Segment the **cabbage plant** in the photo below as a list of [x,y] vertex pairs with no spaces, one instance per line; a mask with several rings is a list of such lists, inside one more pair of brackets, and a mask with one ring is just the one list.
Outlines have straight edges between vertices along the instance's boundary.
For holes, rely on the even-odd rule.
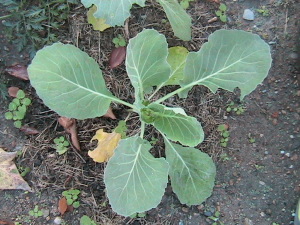
[[[122,216],[129,216],[135,213],[146,211],[157,206],[160,202],[170,177],[172,187],[182,204],[195,205],[200,204],[210,196],[213,190],[216,172],[215,165],[210,156],[196,148],[204,139],[204,134],[200,122],[195,118],[186,114],[183,109],[164,106],[165,100],[175,95],[186,96],[191,88],[196,85],[204,85],[214,92],[219,88],[231,91],[238,87],[241,93],[241,99],[254,90],[267,76],[271,63],[270,47],[257,35],[239,30],[219,30],[213,33],[199,51],[188,53],[182,71],[182,76],[174,76],[176,68],[173,61],[168,63],[168,47],[165,37],[154,30],[148,29],[143,31],[129,41],[127,48],[126,69],[134,89],[135,101],[130,103],[118,98],[107,89],[98,64],[84,52],[72,45],[59,43],[45,47],[37,53],[28,69],[30,80],[37,93],[47,106],[62,116],[79,119],[93,118],[104,115],[112,102],[123,104],[139,115],[141,125],[140,134],[120,140],[112,158],[108,162],[104,172],[104,179],[110,204],[113,210]],[[143,139],[146,126],[154,126],[164,139],[166,158],[155,158],[149,151],[152,147],[149,141]],[[158,99],[154,97],[160,88],[171,82],[178,85],[178,89]]]

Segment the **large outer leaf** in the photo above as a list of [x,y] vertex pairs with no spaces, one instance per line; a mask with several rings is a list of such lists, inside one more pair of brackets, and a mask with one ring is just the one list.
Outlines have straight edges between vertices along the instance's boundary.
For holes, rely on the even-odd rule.
[[158,0],[158,1],[162,6],[170,22],[174,32],[175,36],[176,36],[185,41],[187,41],[191,40],[191,18],[186,12],[180,5],[177,0]]
[[51,46],[46,47],[39,51],[37,53],[28,69],[31,84],[36,89],[37,93],[47,106],[62,116],[80,119],[92,118],[104,115],[108,109],[113,95],[107,90],[100,68],[96,62],[84,52],[72,45],[65,45],[61,43],[56,43]]
[[106,186],[108,198],[113,210],[119,214],[125,216],[129,216],[137,212],[143,212],[157,206],[160,202],[165,190],[168,180],[168,171],[169,167],[167,162],[162,158],[155,158],[147,151],[152,147],[149,143],[139,137],[129,137],[131,138],[121,140],[113,156],[109,161],[105,170],[104,177],[104,181]]
[[136,97],[142,98],[144,92],[148,90],[152,87],[160,84],[168,79],[170,75],[170,67],[167,62],[168,50],[168,46],[165,37],[154,30],[150,29],[148,30],[144,30],[140,33],[134,38],[130,40],[127,47],[126,68],[130,79],[135,89]]
[[105,19],[105,23],[110,25],[113,26],[122,26],[124,25],[124,21],[130,16],[130,10],[132,6],[132,4],[137,4],[144,8],[145,4],[145,0],[81,0],[82,4],[87,8],[91,6],[93,4],[97,6],[97,10],[94,14],[95,18],[101,18]]
[[194,85],[204,85],[211,89],[214,93],[219,88],[232,91],[237,87],[239,87],[241,91],[241,100],[246,95],[250,93],[255,89],[257,85],[261,83],[267,75],[271,65],[271,60],[270,47],[257,35],[242,31],[236,30],[219,30],[209,36],[208,42],[203,45],[200,51],[191,53],[188,56],[185,69],[185,77],[181,84],[182,87],[187,87],[188,90]]
[[188,147],[183,147],[177,144],[172,143],[165,138],[166,150],[166,159],[170,166],[169,175],[171,179],[171,183],[173,190],[176,194],[182,204],[192,205],[196,205],[200,204],[208,198],[211,194],[214,186],[214,182],[216,173],[216,169],[214,163],[210,157],[206,154],[197,149]]
[[165,106],[153,103],[148,107],[155,112],[159,113],[157,117],[152,124],[157,129],[162,133],[166,135],[166,137],[174,141],[178,141],[182,144],[192,147],[196,146],[204,140],[204,133],[202,129],[201,125],[196,118],[185,115],[181,113],[178,113],[177,109],[173,110],[172,108],[165,107]]

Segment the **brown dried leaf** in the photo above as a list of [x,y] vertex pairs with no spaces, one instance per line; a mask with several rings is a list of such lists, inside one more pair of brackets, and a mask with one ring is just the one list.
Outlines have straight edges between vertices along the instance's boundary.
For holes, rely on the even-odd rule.
[[78,138],[76,123],[76,121],[75,119],[71,119],[66,117],[60,117],[58,120],[59,124],[65,128],[66,132],[69,132],[67,133],[71,134],[71,141],[74,147],[78,150],[80,150],[80,146]]
[[28,184],[26,183],[20,175],[16,166],[13,162],[13,160],[18,152],[7,152],[0,148],[0,189],[22,189],[28,191],[32,191]]
[[0,220],[0,225],[15,225],[15,223],[7,220]]
[[19,64],[15,64],[17,65],[10,66],[5,69],[6,72],[11,75],[23,80],[29,80],[28,72],[27,71],[27,67]]
[[109,65],[111,69],[118,67],[125,59],[126,57],[126,48],[122,46],[117,48],[116,48],[112,51],[109,62]]
[[15,98],[17,95],[17,93],[20,89],[17,87],[9,87],[8,90],[9,97],[10,96]]
[[110,106],[109,109],[108,109],[106,114],[104,115],[103,116],[103,117],[107,117],[113,119],[117,119],[112,110]]
[[25,135],[33,135],[41,133],[36,129],[28,126],[22,126],[20,129],[21,131],[25,133]]
[[59,200],[58,205],[58,210],[61,214],[62,215],[66,212],[68,207],[67,203],[67,199],[64,197],[63,197]]

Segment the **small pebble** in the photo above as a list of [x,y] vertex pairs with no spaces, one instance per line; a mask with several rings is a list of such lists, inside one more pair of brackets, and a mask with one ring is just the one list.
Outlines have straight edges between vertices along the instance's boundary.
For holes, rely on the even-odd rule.
[[261,181],[259,181],[259,184],[264,186],[265,184],[266,186],[265,182]]
[[246,9],[244,10],[243,19],[251,21],[255,20],[254,19],[254,15],[253,11],[250,10],[250,9]]
[[205,211],[204,214],[204,215],[208,217],[213,216],[213,213],[209,211]]
[[182,211],[186,213],[189,211],[188,208],[184,207],[182,207]]
[[56,217],[53,222],[55,222],[53,223],[59,225],[63,222],[62,221],[61,217]]
[[253,223],[250,219],[246,218],[245,219],[245,223],[243,224],[248,225],[253,225]]
[[293,52],[289,54],[289,58],[292,59],[297,59],[299,57],[297,53]]
[[293,169],[294,167],[295,166],[291,165],[290,164],[289,169]]
[[284,154],[288,157],[290,157],[290,153],[288,153]]

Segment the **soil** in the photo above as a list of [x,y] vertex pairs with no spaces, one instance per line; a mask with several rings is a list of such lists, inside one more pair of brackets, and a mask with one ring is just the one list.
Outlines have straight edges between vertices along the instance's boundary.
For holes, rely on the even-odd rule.
[[[300,26],[299,20],[300,2],[296,0],[262,0],[258,1],[246,0],[226,0],[228,23],[218,21],[207,23],[213,18],[218,7],[217,1],[191,1],[188,13],[193,17],[193,39],[189,42],[183,42],[174,37],[168,23],[162,25],[160,21],[166,17],[158,4],[149,0],[144,8],[134,6],[128,25],[129,37],[133,37],[144,28],[154,28],[166,35],[170,46],[183,45],[191,51],[197,51],[206,40],[209,34],[218,29],[240,29],[258,34],[271,46],[273,62],[268,76],[261,85],[240,103],[237,95],[220,90],[214,95],[202,86],[193,89],[188,99],[183,101],[176,98],[172,100],[186,109],[189,114],[197,118],[203,124],[206,137],[205,141],[198,147],[212,156],[217,166],[216,184],[212,196],[199,206],[181,205],[169,184],[158,208],[148,211],[144,218],[125,218],[114,213],[109,206],[103,181],[103,170],[106,165],[94,163],[87,155],[87,150],[92,149],[96,143],[89,143],[96,130],[103,128],[109,131],[116,127],[118,121],[102,117],[77,122],[79,139],[82,147],[82,152],[71,149],[65,154],[59,156],[53,148],[53,139],[59,135],[69,136],[57,123],[58,115],[47,108],[37,96],[29,81],[23,81],[6,74],[5,68],[16,63],[27,65],[31,62],[27,53],[17,53],[5,35],[5,28],[0,24],[1,81],[6,87],[15,86],[21,88],[32,98],[33,102],[24,122],[29,126],[40,130],[38,135],[26,135],[14,127],[11,121],[6,120],[4,116],[11,98],[0,97],[0,147],[8,151],[22,151],[21,155],[16,158],[15,162],[18,168],[30,167],[30,171],[24,178],[33,189],[32,193],[19,190],[0,190],[0,221],[11,221],[23,224],[52,224],[55,218],[63,218],[62,224],[78,225],[81,215],[87,215],[99,224],[154,224],[205,225],[214,224],[212,217],[217,211],[216,224],[237,225],[284,225],[293,224],[293,217],[300,193],[300,167],[299,163],[300,151],[300,102],[299,73],[300,51],[298,51]],[[77,6],[69,20],[69,29],[64,31],[62,42],[72,43],[85,51],[97,60],[104,74],[109,88],[119,97],[128,101],[133,101],[133,90],[126,75],[124,65],[111,71],[108,66],[108,59],[113,46],[111,39],[119,34],[127,35],[123,27],[112,28],[100,33],[95,31],[87,24],[84,6]],[[63,191],[73,188],[80,189],[80,207],[61,216],[57,208]],[[219,145],[220,135],[216,129],[219,124],[228,124],[230,133],[230,140],[227,148]],[[233,112],[226,112],[227,105],[232,101],[246,109],[240,116]],[[111,105],[119,121],[127,116],[125,109],[118,105]],[[255,12],[255,21],[247,21],[242,18],[244,10],[248,8]],[[37,204],[43,211],[43,216],[36,218],[28,214]],[[147,130],[147,136],[151,134],[158,138],[158,153],[163,155],[162,144],[158,135],[154,130]],[[269,11],[269,15],[264,16],[255,10],[265,6]],[[129,135],[132,134],[137,122],[133,117],[130,123]],[[0,16],[6,14],[2,9]],[[169,88],[161,91],[168,92]]]

